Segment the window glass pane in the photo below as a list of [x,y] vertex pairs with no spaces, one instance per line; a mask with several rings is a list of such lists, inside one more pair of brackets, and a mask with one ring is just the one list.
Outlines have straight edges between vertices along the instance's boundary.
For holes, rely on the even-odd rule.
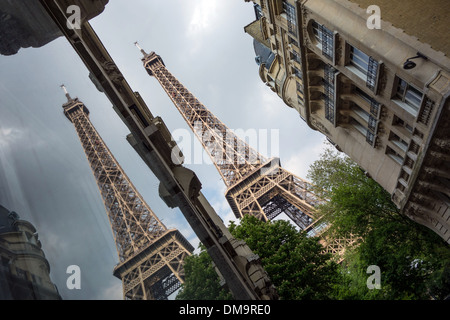
[[290,44],[292,44],[298,47],[299,47],[299,46],[296,40],[295,41],[292,37],[288,36],[289,45]]
[[399,98],[403,100],[404,98],[406,87],[406,82],[401,79],[399,79],[396,95]]
[[322,54],[329,59],[332,60],[334,56],[334,36],[333,32],[324,26],[314,21],[313,20],[312,25],[314,37],[317,42],[316,46],[320,49],[322,50]]
[[335,120],[335,111],[334,88],[334,77],[336,70],[332,67],[330,65],[326,65],[324,68],[325,75],[323,80],[324,91],[323,98],[325,102],[325,116],[327,120],[334,124]]
[[368,131],[367,132],[366,136],[366,140],[370,145],[374,146],[373,145],[375,141],[375,136],[372,132]]
[[353,118],[351,118],[351,121],[350,121],[354,128],[364,136],[368,135],[367,134],[367,129],[356,120]]
[[321,43],[322,36],[321,33],[322,33],[320,27],[318,23],[314,21],[312,24],[313,30],[314,35],[318,43]]
[[423,93],[411,86],[408,86],[407,92],[417,97],[421,100],[423,95]]
[[401,165],[402,165],[403,161],[404,160],[402,156],[401,156],[397,153],[391,148],[388,146],[386,150],[387,150],[387,154],[394,160]]
[[369,62],[367,72],[367,78],[366,85],[369,89],[374,90],[375,90],[377,77],[378,69],[378,62],[371,57],[369,57]]
[[17,275],[19,278],[26,279],[26,273],[23,269],[19,268],[16,268]]
[[353,105],[352,108],[353,111],[357,114],[363,119],[367,122],[369,121],[369,113],[368,113],[364,110],[358,106],[357,105]]
[[355,93],[359,96],[365,100],[369,103],[371,103],[371,97],[369,96],[363,91],[357,87],[355,89]]
[[401,165],[402,165],[403,161],[403,158],[397,154],[389,154],[390,157],[394,160]]
[[374,133],[376,133],[377,129],[377,122],[378,122],[374,117],[370,116],[369,115],[368,128],[368,129]]
[[288,31],[292,34],[296,36],[297,35],[296,24],[296,14],[295,7],[285,1],[283,3],[283,8],[285,12],[287,17],[288,27]]
[[255,2],[254,7],[255,15],[257,20],[259,20],[262,16],[263,18],[263,15],[261,7],[257,4]]
[[[398,98],[408,106],[412,109],[410,110],[412,111],[406,110],[416,116],[421,104],[423,97],[423,93],[410,85],[405,81],[399,78],[398,81],[398,85],[396,95],[397,99]],[[401,105],[401,103],[396,103],[398,104],[405,109],[405,106]]]
[[404,92],[404,91],[406,88],[407,84],[404,80],[400,79],[399,80],[398,87],[398,91],[403,92]]
[[413,129],[410,125],[406,124],[405,127],[410,133],[413,133]]
[[411,105],[418,108],[420,107],[420,104],[422,97],[417,95],[417,93],[412,91],[408,90],[405,97],[405,102],[406,102]]
[[303,84],[297,81],[296,83],[297,91],[300,91],[298,92],[304,93],[303,88]]
[[322,37],[321,41],[322,45],[322,52],[327,58],[332,59],[334,55],[334,40],[333,33],[328,29],[324,26],[321,26],[322,31],[321,35]]
[[364,53],[358,49],[354,47],[350,47],[352,48],[352,53],[359,58],[364,61],[367,61],[367,64],[369,60],[369,56]]
[[369,60],[367,58],[367,61],[358,56],[351,54],[351,59],[353,64],[360,69],[365,73],[367,73],[368,65]]
[[408,147],[408,143],[399,137],[399,136],[394,133],[392,133],[392,136],[391,141],[396,145],[402,150],[405,152],[407,151]]
[[396,141],[398,140],[392,142],[399,147],[399,148],[405,152],[407,151],[407,149],[408,145],[404,145],[406,144],[402,143],[403,139],[402,141]]

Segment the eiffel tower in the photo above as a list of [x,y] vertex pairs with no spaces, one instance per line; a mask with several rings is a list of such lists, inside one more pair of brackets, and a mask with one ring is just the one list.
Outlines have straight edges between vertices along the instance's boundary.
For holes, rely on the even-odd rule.
[[113,275],[122,280],[124,299],[135,300],[167,300],[169,296],[178,289],[184,281],[184,273],[183,264],[184,258],[192,253],[194,248],[177,229],[167,229],[150,208],[128,178],[92,124],[89,118],[89,110],[78,98],[72,99],[63,85],[68,101],[63,105],[64,113],[69,120],[73,123],[94,175],[103,200],[112,230],[120,262],[114,267]]
[[225,196],[238,220],[248,214],[254,216],[263,221],[269,221],[284,213],[302,230],[314,232],[315,223],[317,219],[314,207],[323,202],[314,192],[311,184],[281,167],[279,158],[268,159],[259,153],[237,136],[211,112],[178,80],[169,72],[160,56],[153,52],[148,54],[135,43],[144,55],[143,64],[149,75],[155,77],[166,92],[176,107],[202,144],[222,177],[227,189]]

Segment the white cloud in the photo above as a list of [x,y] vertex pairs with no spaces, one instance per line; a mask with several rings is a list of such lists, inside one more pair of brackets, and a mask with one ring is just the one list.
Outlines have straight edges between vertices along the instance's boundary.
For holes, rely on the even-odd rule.
[[71,251],[72,247],[71,243],[68,242],[68,240],[62,238],[56,234],[50,231],[46,231],[45,235],[45,239],[39,239],[43,242],[43,250],[50,256],[57,256],[62,253],[69,252]]
[[202,33],[208,32],[212,32],[212,24],[218,19],[218,14],[221,10],[218,8],[220,1],[202,0],[201,1],[191,2],[190,5],[195,3],[187,29],[188,33],[188,36],[196,36]]
[[312,147],[303,148],[298,151],[290,157],[284,162],[283,167],[287,170],[293,173],[303,179],[307,179],[306,178],[310,165],[319,158],[320,154],[325,150],[325,144],[321,144],[317,144]]
[[230,6],[226,1],[198,0],[196,1],[189,1],[186,7],[185,13],[188,17],[188,21],[185,34],[188,41],[188,54],[192,57],[198,54],[213,43],[218,37],[222,37],[217,32],[224,29],[223,26],[228,23],[227,18],[230,15],[227,12]]
[[9,127],[11,128],[0,128],[0,147],[2,148],[6,147],[10,145],[21,138],[23,136],[23,132],[17,128],[13,128]]

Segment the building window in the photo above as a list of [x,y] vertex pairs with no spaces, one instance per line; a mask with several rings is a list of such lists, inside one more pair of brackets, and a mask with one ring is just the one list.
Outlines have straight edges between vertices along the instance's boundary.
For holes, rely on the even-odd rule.
[[293,74],[299,79],[303,79],[302,74],[302,72],[298,69],[295,67],[293,67],[292,70],[293,70]]
[[315,21],[312,22],[312,27],[313,33],[316,43],[316,45],[320,48],[321,48],[322,38],[322,28],[321,30],[322,25],[319,24]]
[[401,165],[403,164],[404,159],[401,155],[394,151],[391,147],[387,146],[386,149],[386,154],[392,159],[396,162]]
[[404,127],[408,132],[412,134],[413,132],[413,127],[397,116],[394,115],[393,124],[394,125],[402,127]]
[[296,83],[296,87],[297,91],[303,94],[304,94],[303,85],[303,84],[298,81]]
[[404,152],[407,152],[409,146],[407,142],[399,137],[399,136],[392,132],[391,133],[390,141],[394,144]]
[[304,106],[304,93],[303,84],[301,82],[297,81],[296,82],[297,96],[297,100],[300,105],[303,106]]
[[[297,101],[300,106],[304,107],[304,98],[300,95],[298,93],[297,97]],[[302,117],[304,116],[301,116],[303,120],[306,120]]]
[[375,134],[376,132],[377,134],[378,124],[378,120],[376,119],[371,115],[369,115],[368,125],[368,129]]
[[372,146],[376,145],[375,144],[376,139],[376,135],[372,132],[369,130],[367,130],[366,137],[366,142],[368,143]]
[[299,54],[295,51],[293,51],[291,52],[292,56],[292,60],[294,60],[294,61],[299,63],[300,65],[301,63],[300,57]]
[[262,64],[264,64],[265,69],[270,70],[270,69],[272,65],[275,60],[276,56],[271,50],[270,52],[268,48],[267,51],[270,53],[264,52],[263,51],[262,55],[256,56],[255,59],[256,62],[259,67]]
[[300,47],[299,46],[298,42],[294,39],[292,37],[288,36],[288,43],[291,44],[295,45],[296,47]]
[[355,104],[353,104],[351,108],[354,113],[355,113],[362,119],[366,122],[368,123],[370,118],[370,117],[369,113],[364,110],[359,106]]
[[324,92],[323,96],[325,109],[325,118],[335,125],[335,95],[335,69],[329,65],[324,66],[324,83],[323,81],[324,88]]
[[379,117],[380,119],[380,114],[381,110],[380,103],[373,99],[371,99],[370,112],[372,116],[378,119]]
[[26,271],[20,268],[16,267],[16,272],[18,277],[23,279],[27,279],[26,272]]
[[356,120],[352,117],[350,120],[350,124],[360,133],[364,136],[368,135],[367,134],[367,130],[360,122]]
[[359,88],[357,87],[355,87],[355,94],[357,95],[366,101],[370,107],[370,114],[377,119],[380,117],[381,106],[380,105],[376,100],[371,97],[366,93]]
[[395,94],[394,101],[398,105],[411,114],[415,117],[418,115],[423,98],[423,93],[419,90],[415,88],[402,79],[397,77],[398,83]]
[[254,6],[255,15],[257,20],[260,20],[264,15],[262,11],[262,10],[261,6],[255,3]]
[[352,46],[350,46],[350,64],[356,68],[359,72],[360,73],[355,73],[363,79],[367,77],[367,72],[369,63],[369,59],[370,57],[358,49]]
[[283,9],[286,14],[287,23],[288,27],[288,30],[292,35],[297,36],[297,28],[296,11],[294,6],[285,1],[283,1]]
[[367,76],[366,85],[370,90],[375,91],[376,87],[376,84],[378,76],[378,69],[379,65],[377,61],[371,57],[369,57],[369,63],[367,72]]
[[312,29],[314,37],[316,41],[316,45],[322,52],[322,54],[330,60],[334,60],[334,36],[333,32],[315,21],[312,21]]
[[407,183],[410,177],[410,176],[405,170],[401,170],[399,178],[399,181],[406,186],[407,186]]
[[422,140],[423,140],[424,136],[424,134],[416,128],[417,129],[414,129],[413,135],[416,136]]
[[267,84],[273,89],[271,90],[276,90],[276,87],[274,79],[268,74],[267,77]]
[[358,117],[367,123],[367,128],[358,121],[352,117],[351,122],[354,128],[358,131],[365,137],[367,142],[373,147],[375,146],[376,136],[377,131],[378,127],[378,121],[370,114],[354,103],[351,109]]
[[349,62],[352,70],[355,74],[366,82],[366,85],[370,90],[375,91],[378,77],[379,64],[377,61],[360,50],[350,45],[349,47],[350,49]]

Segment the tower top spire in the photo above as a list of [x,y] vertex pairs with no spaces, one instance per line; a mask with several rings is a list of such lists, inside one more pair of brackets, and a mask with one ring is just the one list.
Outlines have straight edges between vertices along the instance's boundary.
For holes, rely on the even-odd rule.
[[144,56],[147,56],[147,52],[146,54],[145,50],[142,49],[137,41],[134,43],[137,48],[141,51]]
[[63,83],[60,87],[63,89],[68,100],[70,102],[72,99],[69,93],[68,93],[67,89]]

